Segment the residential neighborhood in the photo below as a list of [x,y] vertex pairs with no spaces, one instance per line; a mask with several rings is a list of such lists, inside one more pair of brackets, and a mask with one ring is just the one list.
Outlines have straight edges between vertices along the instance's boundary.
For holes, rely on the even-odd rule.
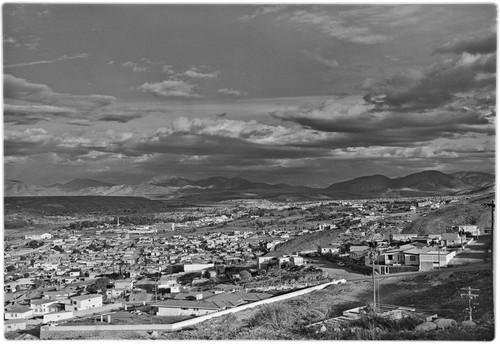
[[[458,253],[463,251],[481,232],[476,225],[449,225],[449,232],[434,234],[401,233],[402,227],[413,214],[429,211],[437,205],[460,201],[451,197],[417,202],[413,200],[384,200],[276,203],[265,201],[235,201],[210,210],[186,209],[158,217],[151,225],[124,225],[126,218],[116,217],[107,222],[74,230],[71,224],[46,232],[32,232],[16,237],[6,238],[4,256],[5,268],[4,286],[6,331],[13,331],[25,326],[63,323],[77,319],[91,319],[100,314],[112,321],[114,313],[139,307],[162,323],[214,313],[273,297],[277,295],[341,278],[348,271],[364,274],[387,274],[448,268]],[[323,243],[312,248],[287,249],[287,244],[314,233],[335,236],[335,241]],[[322,260],[336,267],[335,271],[317,267]]]

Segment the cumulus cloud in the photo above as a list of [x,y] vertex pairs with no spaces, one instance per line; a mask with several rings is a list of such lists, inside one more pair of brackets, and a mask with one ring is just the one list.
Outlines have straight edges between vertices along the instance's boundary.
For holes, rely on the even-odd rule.
[[163,65],[162,70],[162,72],[170,75],[175,74],[175,72],[172,66],[170,65]]
[[199,98],[203,97],[196,92],[196,86],[182,80],[174,79],[170,79],[159,82],[153,83],[147,82],[137,87],[138,90],[142,92],[149,93],[162,97],[194,98]]
[[197,68],[192,68],[180,74],[182,76],[183,76],[194,79],[214,79],[218,77],[219,73],[218,71],[213,72],[209,73],[204,73],[200,72]]
[[121,66],[125,68],[130,69],[134,72],[145,72],[149,69],[146,67],[140,66],[140,65],[131,61],[128,61],[124,63],[123,62]]
[[241,91],[231,88],[222,88],[217,90],[217,93],[225,95],[237,97],[246,96],[248,95],[247,92]]
[[491,54],[496,52],[497,48],[497,37],[496,33],[490,33],[489,35],[456,40],[441,47],[435,50],[434,53],[441,54],[460,54],[464,53],[475,54]]

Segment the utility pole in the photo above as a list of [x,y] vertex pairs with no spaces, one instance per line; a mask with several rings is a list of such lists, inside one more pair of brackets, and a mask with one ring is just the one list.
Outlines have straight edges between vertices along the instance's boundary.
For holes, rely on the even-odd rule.
[[472,300],[478,297],[480,295],[476,294],[472,294],[472,291],[477,291],[480,289],[473,289],[470,287],[466,288],[461,288],[461,290],[464,290],[468,292],[465,294],[461,294],[461,298],[467,298],[468,300],[468,306],[467,310],[469,311],[469,320],[472,321],[472,308],[473,310]]
[[371,247],[370,252],[369,250],[368,256],[372,263],[372,272],[373,292],[373,303],[374,311],[376,314],[377,310],[377,294],[376,285],[375,266],[375,262],[377,258],[376,244],[370,245]]
[[491,209],[491,246],[492,260],[492,264],[494,261],[494,218],[494,213],[495,205],[494,200],[490,200],[492,201],[488,203],[483,203],[483,206],[488,207]]
[[282,281],[281,270],[281,262],[279,258],[278,259],[279,275],[280,282],[280,286],[282,285]]
[[494,200],[493,200],[489,203],[483,203],[483,206],[488,207],[491,209],[491,232],[493,238],[494,222],[494,211],[495,207]]

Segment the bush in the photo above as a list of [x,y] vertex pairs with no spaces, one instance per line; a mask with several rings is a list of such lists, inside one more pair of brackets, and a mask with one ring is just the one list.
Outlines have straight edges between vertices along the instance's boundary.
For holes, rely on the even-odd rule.
[[269,305],[264,305],[261,310],[254,315],[248,322],[249,326],[253,327],[262,326],[269,327],[275,330],[279,331],[285,329],[289,329],[293,327],[294,319],[294,313],[291,308],[283,305],[277,304],[271,304]]

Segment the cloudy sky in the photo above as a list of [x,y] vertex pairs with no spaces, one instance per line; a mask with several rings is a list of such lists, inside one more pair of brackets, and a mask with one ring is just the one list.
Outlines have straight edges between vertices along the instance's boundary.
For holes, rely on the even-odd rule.
[[217,176],[240,176],[251,180],[325,187],[331,183],[365,175],[380,174],[395,177],[430,169],[451,172],[467,170],[495,172],[496,7],[492,5],[274,5],[79,5],[3,4],[4,99],[4,177],[42,186],[83,177],[118,183],[136,183],[160,175],[175,175],[195,179]]

